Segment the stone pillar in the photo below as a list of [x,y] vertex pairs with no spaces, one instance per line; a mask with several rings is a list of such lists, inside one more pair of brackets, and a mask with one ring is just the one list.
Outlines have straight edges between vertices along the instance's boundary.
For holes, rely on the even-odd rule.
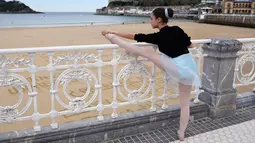
[[242,43],[237,40],[233,39],[226,39],[214,38],[211,43],[205,44],[202,47],[204,54],[208,55],[204,57],[203,70],[202,81],[202,85],[201,89],[204,91],[199,95],[199,99],[204,102],[208,105],[210,110],[209,115],[212,119],[224,117],[234,115],[236,110],[236,100],[237,94],[236,90],[233,86],[234,73],[236,60],[237,56],[237,52],[242,49]]

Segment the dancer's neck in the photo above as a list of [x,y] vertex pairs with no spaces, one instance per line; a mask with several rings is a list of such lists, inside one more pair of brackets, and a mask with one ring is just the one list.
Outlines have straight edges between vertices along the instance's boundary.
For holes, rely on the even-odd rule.
[[163,27],[168,26],[167,24],[162,24],[158,26],[158,28],[160,31]]

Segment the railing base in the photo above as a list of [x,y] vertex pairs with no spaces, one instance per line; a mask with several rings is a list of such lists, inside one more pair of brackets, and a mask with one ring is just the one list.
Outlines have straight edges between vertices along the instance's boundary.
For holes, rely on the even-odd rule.
[[[132,135],[149,131],[166,126],[170,124],[179,124],[180,106],[176,105],[164,110],[158,110],[155,112],[150,112],[149,110],[137,111],[136,112],[119,115],[118,119],[112,119],[110,116],[106,117],[104,121],[99,121],[94,119],[90,119],[85,121],[73,122],[60,125],[58,129],[52,130],[50,126],[42,127],[42,132],[35,133],[32,129],[20,131],[5,133],[0,133],[0,142],[10,142],[14,143],[23,142],[59,142],[63,143],[71,141],[87,143],[91,143],[114,139],[125,136]],[[191,120],[195,120],[203,118],[208,117],[209,107],[203,103],[197,104],[193,104],[191,101]],[[244,93],[238,96],[237,101],[237,109],[243,108],[255,105],[255,93],[250,92],[248,93]]]

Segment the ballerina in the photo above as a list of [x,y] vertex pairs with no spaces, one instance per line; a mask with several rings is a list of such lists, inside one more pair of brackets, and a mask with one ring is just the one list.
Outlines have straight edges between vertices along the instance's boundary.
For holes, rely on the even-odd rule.
[[[180,103],[181,108],[180,121],[180,127],[177,133],[180,141],[184,141],[185,137],[185,131],[187,127],[189,119],[190,113],[189,100],[189,96],[191,93],[192,86],[200,87],[201,83],[199,74],[196,63],[189,52],[188,48],[192,48],[194,47],[190,40],[190,38],[180,27],[176,26],[168,26],[167,24],[169,18],[173,17],[174,11],[170,8],[165,9],[163,8],[157,8],[152,11],[151,17],[151,25],[153,29],[158,28],[159,32],[148,34],[139,33],[137,34],[126,33],[113,31],[103,31],[102,33],[111,43],[116,44],[123,48],[127,51],[136,55],[144,57],[148,59],[154,63],[158,67],[166,72],[166,78],[171,79],[171,83],[175,83],[179,85]],[[154,44],[158,46],[160,53],[156,52],[151,49],[143,47],[139,47],[131,44],[119,38],[118,36],[129,39],[134,40],[138,42],[145,42]]]

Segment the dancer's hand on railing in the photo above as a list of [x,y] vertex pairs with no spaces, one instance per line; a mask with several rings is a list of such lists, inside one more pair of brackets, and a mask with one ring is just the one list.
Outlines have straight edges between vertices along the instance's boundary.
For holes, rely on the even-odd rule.
[[192,42],[191,45],[188,46],[188,48],[195,48],[195,47]]

